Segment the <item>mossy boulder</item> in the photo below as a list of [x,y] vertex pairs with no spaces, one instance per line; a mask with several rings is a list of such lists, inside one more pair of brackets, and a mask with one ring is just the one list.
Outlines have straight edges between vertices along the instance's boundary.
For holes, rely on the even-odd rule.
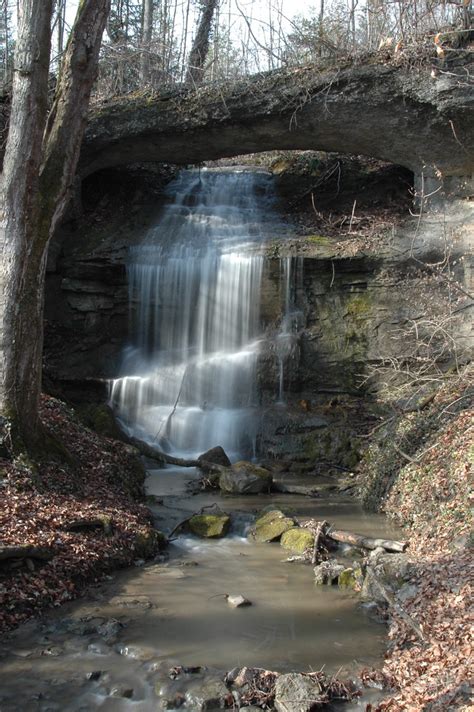
[[312,548],[314,544],[314,535],[307,529],[299,527],[294,527],[284,532],[281,537],[280,544],[284,548],[297,553],[302,554],[309,548]]
[[363,580],[363,575],[361,567],[357,566],[358,567],[348,567],[343,570],[339,575],[338,579],[338,583],[339,587],[345,589],[349,589],[358,591],[361,588]]
[[167,537],[161,532],[150,527],[148,527],[137,534],[134,543],[134,549],[137,557],[143,559],[149,559],[156,555],[157,552],[162,550],[167,547],[168,542]]
[[252,463],[245,461],[240,461],[233,465],[220,475],[219,482],[219,486],[222,491],[231,494],[254,494],[262,492],[267,492],[270,490],[273,480],[271,473],[267,470]]
[[204,514],[194,515],[187,524],[187,529],[194,535],[204,538],[222,538],[227,534],[230,524],[230,516],[225,513],[216,513],[212,514]]
[[294,519],[287,516],[279,510],[271,510],[258,518],[250,532],[249,537],[258,542],[269,542],[277,540],[287,531],[295,526],[296,523]]

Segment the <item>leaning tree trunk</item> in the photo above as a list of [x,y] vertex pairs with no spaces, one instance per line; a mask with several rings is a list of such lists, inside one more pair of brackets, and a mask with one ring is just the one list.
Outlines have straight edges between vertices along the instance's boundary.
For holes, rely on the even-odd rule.
[[91,89],[96,75],[99,47],[111,0],[81,0],[61,68],[53,107],[47,120],[47,104],[52,0],[23,0],[18,32],[11,118],[2,179],[0,226],[0,239],[2,244],[0,322],[0,411],[3,436],[8,438],[5,445],[15,452],[25,449],[35,451],[41,443],[43,436],[38,410],[41,387],[44,282],[48,244],[55,227],[66,206],[78,159]]
[[197,31],[190,54],[186,79],[186,83],[191,84],[198,84],[202,82],[204,74],[204,66],[209,49],[211,32],[213,19],[219,0],[205,0],[202,10]]

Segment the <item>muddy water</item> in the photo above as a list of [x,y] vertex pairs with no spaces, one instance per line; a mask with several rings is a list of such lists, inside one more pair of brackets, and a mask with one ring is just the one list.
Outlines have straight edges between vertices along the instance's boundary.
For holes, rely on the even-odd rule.
[[[332,674],[341,668],[349,675],[364,666],[378,663],[383,655],[385,628],[371,618],[354,595],[331,588],[314,587],[311,567],[284,561],[288,555],[278,544],[251,544],[244,535],[255,513],[271,502],[302,518],[311,516],[370,535],[394,535],[383,518],[364,514],[354,502],[337,496],[320,499],[288,495],[233,497],[222,498],[214,494],[185,495],[187,484],[196,474],[169,469],[149,472],[148,490],[163,501],[153,507],[157,525],[167,532],[192,512],[215,502],[233,516],[232,535],[220,541],[204,541],[181,535],[172,542],[166,559],[121,572],[92,591],[86,600],[69,604],[43,621],[26,624],[1,646],[0,710],[41,710],[136,710],[148,712],[164,708],[179,694],[187,695],[186,709],[198,709],[199,692],[223,670],[242,665],[258,666],[280,671],[325,669]],[[207,670],[170,680],[169,671],[173,665],[206,666]],[[225,594],[242,594],[253,602],[251,607],[231,610],[226,601]]]

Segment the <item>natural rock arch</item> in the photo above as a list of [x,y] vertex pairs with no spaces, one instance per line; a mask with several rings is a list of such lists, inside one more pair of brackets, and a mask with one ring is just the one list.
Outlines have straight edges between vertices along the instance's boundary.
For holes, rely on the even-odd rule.
[[80,159],[79,174],[83,177],[106,167],[146,161],[164,161],[179,164],[188,164],[235,155],[277,149],[311,149],[369,155],[408,167],[419,178],[423,175],[426,192],[443,182],[445,187],[461,193],[470,187],[474,161],[474,94],[469,83],[469,61],[463,60],[434,76],[430,62],[414,67],[401,62],[385,64],[373,61],[322,70],[314,65],[266,73],[232,85],[207,86],[195,91],[184,90],[151,96],[116,99],[93,110],[88,126]]

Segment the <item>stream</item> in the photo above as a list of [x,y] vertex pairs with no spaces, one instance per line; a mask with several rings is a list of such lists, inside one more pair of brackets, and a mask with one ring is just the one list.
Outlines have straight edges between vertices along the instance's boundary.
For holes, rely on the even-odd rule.
[[[132,569],[116,573],[89,591],[87,597],[20,627],[0,644],[0,712],[87,712],[94,710],[150,712],[161,709],[209,710],[210,691],[221,685],[225,672],[242,665],[283,672],[321,670],[344,677],[382,661],[386,630],[352,592],[314,584],[312,567],[286,560],[290,554],[277,543],[257,545],[246,537],[254,517],[270,504],[301,520],[312,517],[364,535],[389,537],[394,534],[383,517],[364,513],[356,502],[329,489],[319,498],[287,494],[227,495],[196,490],[197,471],[169,467],[149,471],[146,486],[156,527],[168,534],[189,515],[215,503],[232,516],[231,532],[221,540],[204,540],[181,534],[174,536],[168,550],[151,562],[138,561]],[[128,269],[130,293],[130,341],[124,349],[121,373],[111,384],[110,402],[127,432],[177,455],[195,457],[211,446],[222,445],[231,459],[257,459],[260,404],[256,375],[260,342],[265,333],[260,319],[261,243],[278,230],[270,177],[263,172],[184,171],[169,186],[163,215],[141,245],[130,250]],[[273,399],[285,413],[284,365],[298,317],[291,295],[291,261],[281,259],[281,323],[273,325],[280,372]],[[231,609],[225,595],[241,594],[252,602],[250,606]],[[192,667],[193,671],[169,674],[177,666]],[[355,702],[344,709],[363,709],[365,703]]]
[[[204,540],[185,535],[178,536],[157,560],[115,574],[90,591],[86,599],[68,603],[41,620],[27,623],[9,636],[0,649],[0,711],[7,712],[20,709],[26,712],[109,710],[150,712],[161,709],[174,709],[173,699],[185,700],[185,710],[214,709],[200,706],[210,687],[233,667],[248,665],[282,672],[320,670],[347,678],[366,666],[380,664],[385,646],[385,627],[372,617],[370,608],[363,607],[355,594],[332,587],[314,586],[311,566],[284,561],[290,554],[277,544],[255,544],[244,535],[255,514],[270,503],[302,519],[310,516],[331,521],[339,527],[375,536],[395,534],[382,516],[365,514],[353,500],[334,495],[319,499],[287,494],[226,496],[213,493],[189,494],[189,486],[199,475],[193,471],[171,468],[149,471],[147,489],[163,502],[152,506],[157,526],[167,532],[191,513],[214,502],[233,516],[231,533],[221,540]],[[231,609],[223,594],[242,594],[253,603],[248,607]],[[177,666],[199,667],[200,671],[170,679],[170,669]],[[344,710],[364,709],[365,700],[345,705]]]

